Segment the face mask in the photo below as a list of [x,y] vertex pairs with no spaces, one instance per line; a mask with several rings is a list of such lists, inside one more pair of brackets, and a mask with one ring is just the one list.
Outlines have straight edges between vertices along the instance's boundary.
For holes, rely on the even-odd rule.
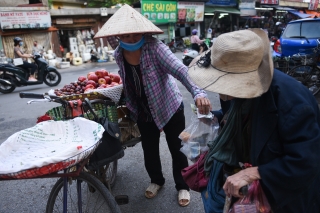
[[142,37],[141,40],[135,43],[127,43],[120,41],[120,47],[121,47],[128,51],[135,51],[139,49],[144,43],[145,39],[144,41],[144,37]]
[[22,46],[23,46],[23,42],[19,42],[19,45]]

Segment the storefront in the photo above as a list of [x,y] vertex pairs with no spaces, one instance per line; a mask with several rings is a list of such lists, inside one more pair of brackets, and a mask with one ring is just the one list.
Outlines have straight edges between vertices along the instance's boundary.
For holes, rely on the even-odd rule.
[[171,38],[175,37],[174,32],[174,24],[176,23],[177,17],[177,2],[175,1],[160,1],[142,0],[141,5],[141,14],[147,18],[163,31],[165,33],[161,34],[155,35],[158,39],[163,40],[167,43]]
[[[240,11],[237,7],[237,4],[235,0],[211,0],[205,4],[205,26],[206,32],[210,32],[212,32],[211,37],[216,37],[223,33],[228,32],[234,31],[239,29],[239,20],[241,12]],[[207,33],[207,37],[210,38],[210,34],[211,33]]]
[[60,44],[64,50],[64,55],[68,52],[74,52],[75,57],[79,57],[81,52],[84,52],[88,50],[95,49],[102,46],[100,39],[93,40],[94,35],[102,26],[102,19],[106,19],[104,16],[103,18],[99,15],[84,16],[80,16],[74,15],[76,16],[66,16],[52,17],[52,21],[53,25],[58,29],[58,36]]
[[33,42],[35,41],[46,50],[52,49],[54,48],[54,44],[58,41],[55,35],[57,29],[51,26],[51,19],[49,11],[29,11],[25,12],[21,11],[13,11],[9,12],[0,12],[0,21],[1,29],[0,34],[4,51],[7,57],[14,58],[13,48],[14,50],[14,44],[13,39],[16,37],[20,37],[23,39],[24,43],[23,49],[28,53],[32,53]]
[[205,11],[204,2],[179,1],[177,4],[178,12],[177,22],[175,28],[175,33],[177,37],[180,37],[191,36],[191,33],[192,29],[197,29],[199,33],[198,32],[198,36],[203,37],[204,37],[205,32],[203,27],[201,27],[201,24],[204,20],[204,13]]

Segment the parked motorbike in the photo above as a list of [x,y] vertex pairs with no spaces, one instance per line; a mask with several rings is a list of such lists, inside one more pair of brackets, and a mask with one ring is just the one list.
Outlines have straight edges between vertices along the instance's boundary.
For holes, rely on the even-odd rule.
[[48,63],[45,59],[41,58],[40,54],[35,54],[34,59],[35,63],[38,68],[35,74],[37,81],[28,81],[29,75],[29,70],[16,66],[12,63],[12,59],[6,61],[9,63],[0,63],[0,92],[5,94],[6,93],[10,93],[14,91],[16,87],[41,84],[44,83],[50,87],[57,86],[61,81],[61,76],[59,72],[55,68],[48,66]]
[[184,40],[180,38],[175,37],[177,38],[173,39],[168,43],[167,44],[167,45],[172,52],[174,53],[178,50],[180,50],[182,52],[186,49],[186,45],[184,44]]
[[[189,65],[193,59],[199,55],[199,52],[197,50],[193,49],[185,49],[185,50],[182,56],[182,61],[184,65],[189,66]],[[206,39],[201,45],[203,48],[204,49],[203,52],[208,50],[212,45],[212,41],[209,40],[211,39]]]

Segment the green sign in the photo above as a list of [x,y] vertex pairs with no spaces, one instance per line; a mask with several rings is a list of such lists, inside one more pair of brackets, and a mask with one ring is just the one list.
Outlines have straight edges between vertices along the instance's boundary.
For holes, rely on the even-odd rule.
[[155,23],[165,23],[176,22],[177,20],[177,2],[175,1],[142,1],[141,8],[141,13],[152,22]]

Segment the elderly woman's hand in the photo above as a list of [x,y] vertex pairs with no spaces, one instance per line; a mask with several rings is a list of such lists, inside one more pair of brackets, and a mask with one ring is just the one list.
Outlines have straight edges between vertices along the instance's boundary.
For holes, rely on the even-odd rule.
[[239,193],[240,188],[249,184],[256,180],[260,179],[260,175],[258,171],[258,167],[251,167],[240,171],[237,173],[233,175],[228,177],[223,187],[223,188],[225,192],[226,196],[231,197],[231,196],[236,197],[240,197],[244,196],[240,194]]
[[196,105],[199,110],[200,115],[201,114],[205,114],[205,115],[209,113],[210,110],[212,110],[212,107],[209,99],[205,97],[198,97],[196,100]]

